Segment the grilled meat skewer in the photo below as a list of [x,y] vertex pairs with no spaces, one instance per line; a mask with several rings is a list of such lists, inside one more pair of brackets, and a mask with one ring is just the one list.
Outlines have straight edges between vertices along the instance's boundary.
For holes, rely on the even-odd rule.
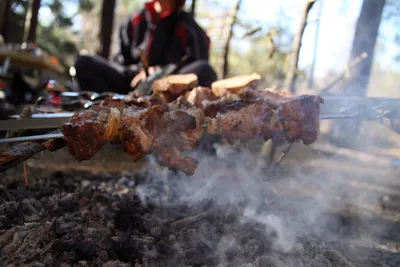
[[[150,96],[135,96],[131,94],[124,100],[105,99],[101,103],[91,106],[88,110],[75,113],[71,120],[62,127],[63,139],[71,155],[79,161],[89,160],[108,142],[121,144],[126,152],[136,161],[151,153],[160,154],[162,164],[172,169],[180,170],[189,175],[193,174],[197,166],[197,160],[180,155],[183,151],[193,150],[203,136],[204,131],[213,134],[219,134],[231,144],[237,141],[247,141],[259,136],[279,142],[294,142],[303,141],[306,145],[314,142],[317,138],[319,130],[319,118],[321,98],[314,96],[305,96],[295,97],[289,94],[275,91],[270,89],[258,89],[229,81],[222,83],[227,87],[223,94],[216,96],[212,88],[200,87],[191,88],[191,83],[186,84],[176,80],[165,85],[165,90],[158,90]],[[258,80],[253,75],[250,80]],[[180,93],[173,90],[179,87]]]
[[[281,142],[285,141],[292,142],[303,141],[306,145],[316,141],[319,131],[319,106],[323,100],[316,96],[301,96],[285,100],[281,99],[281,104],[273,106],[260,97],[243,100],[229,100],[204,103],[204,109],[194,107],[180,107],[177,103],[171,104],[155,104],[146,108],[115,100],[106,100],[84,112],[76,113],[68,124],[63,125],[64,139],[72,156],[79,161],[87,160],[94,156],[102,146],[108,142],[121,143],[127,153],[136,161],[153,152],[160,152],[162,164],[172,169],[180,170],[189,175],[193,174],[198,164],[196,160],[182,156],[181,152],[194,149],[199,142],[205,130],[211,133],[220,133],[231,145],[237,141],[247,141],[259,136]],[[201,126],[207,125],[205,129]]]

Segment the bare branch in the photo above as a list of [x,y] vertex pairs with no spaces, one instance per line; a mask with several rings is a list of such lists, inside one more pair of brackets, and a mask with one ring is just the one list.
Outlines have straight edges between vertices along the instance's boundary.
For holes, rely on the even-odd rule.
[[229,60],[228,60],[230,48],[230,44],[233,37],[233,29],[235,25],[236,24],[238,11],[239,11],[242,0],[237,0],[237,2],[233,12],[229,29],[229,32],[228,37],[226,41],[224,49],[223,60],[222,77],[225,78],[227,76],[229,68]]
[[320,94],[327,91],[337,84],[339,82],[346,78],[348,78],[351,72],[351,69],[361,63],[365,59],[368,57],[367,53],[363,53],[357,57],[352,61],[350,63],[345,69],[342,74],[335,79],[329,84],[322,88],[318,90]]
[[286,77],[284,88],[288,91],[292,93],[296,90],[294,88],[298,70],[298,64],[303,35],[307,24],[307,20],[309,12],[316,1],[317,0],[307,0],[305,5],[303,9],[301,22],[297,33],[294,39],[292,49],[292,53],[289,59],[288,71]]

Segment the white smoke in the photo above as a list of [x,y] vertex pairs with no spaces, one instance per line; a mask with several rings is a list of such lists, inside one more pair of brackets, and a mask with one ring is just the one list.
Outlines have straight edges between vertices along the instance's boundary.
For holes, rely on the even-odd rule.
[[[371,231],[377,236],[385,234],[388,230],[385,226],[369,225],[360,219],[365,213],[366,201],[370,204],[376,202],[379,196],[371,194],[370,189],[361,186],[368,185],[367,178],[360,173],[356,173],[352,176],[344,170],[336,170],[312,165],[313,160],[318,164],[323,158],[318,156],[299,164],[285,164],[286,172],[276,176],[266,171],[266,162],[260,165],[259,151],[253,151],[235,146],[217,146],[217,152],[215,156],[197,150],[189,155],[199,160],[199,165],[194,175],[189,177],[180,173],[172,173],[164,167],[159,167],[154,158],[150,157],[149,173],[158,179],[158,182],[176,193],[175,204],[183,204],[192,207],[210,199],[215,205],[222,207],[231,207],[239,209],[242,215],[240,219],[242,223],[253,222],[263,225],[267,236],[275,236],[273,243],[273,249],[284,253],[289,253],[296,249],[299,243],[298,238],[306,236],[315,236],[325,240],[334,239],[335,234],[341,231],[344,218],[348,215],[355,217],[349,221],[349,229]],[[226,235],[218,244],[222,262],[226,261],[223,251],[239,245],[234,236]],[[153,182],[144,183],[138,187],[143,199],[155,195]],[[162,204],[168,203],[169,199],[161,199]],[[298,145],[301,149],[305,147],[302,143]],[[352,162],[337,160],[348,164]],[[392,180],[386,179],[384,183]]]

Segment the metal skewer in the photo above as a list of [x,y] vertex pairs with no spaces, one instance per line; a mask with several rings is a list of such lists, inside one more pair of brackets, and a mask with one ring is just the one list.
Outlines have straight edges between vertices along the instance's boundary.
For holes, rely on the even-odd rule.
[[6,138],[0,139],[0,144],[7,143],[24,142],[31,141],[46,140],[62,138],[64,137],[62,133],[56,133],[54,134],[46,134],[29,136],[21,137],[10,138]]
[[[0,139],[0,144],[5,143],[25,142],[29,141],[33,141],[46,140],[62,138],[64,137],[62,133],[56,133],[54,134],[46,134],[29,136],[10,138],[8,138]],[[344,119],[353,118],[356,116],[352,115],[346,115],[339,114],[335,115],[324,115],[320,116],[320,120],[339,119]],[[206,123],[205,125],[202,125],[202,127],[207,127]]]
[[336,114],[338,115],[324,115],[320,116],[320,120],[339,119],[343,119],[354,118],[354,115],[340,114]]

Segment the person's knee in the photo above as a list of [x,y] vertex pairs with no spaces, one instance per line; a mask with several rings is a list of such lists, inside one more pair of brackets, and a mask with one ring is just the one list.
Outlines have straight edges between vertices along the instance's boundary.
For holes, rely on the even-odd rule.
[[195,73],[198,77],[199,82],[199,86],[201,86],[210,87],[212,83],[216,81],[217,79],[217,75],[215,71],[212,66],[211,66],[207,60],[198,60],[190,64],[185,68],[182,71],[185,73]]
[[89,55],[80,55],[76,58],[74,66],[77,72],[79,72],[82,70],[86,69],[90,69],[92,66],[93,65],[93,61]]
[[207,62],[202,62],[201,61],[200,66],[199,85],[201,86],[210,87],[212,83],[216,81],[217,79],[217,75],[215,71],[211,65]]
[[203,73],[207,74],[208,77],[210,77],[210,79],[217,79],[217,75],[215,71],[211,65],[210,65],[208,61],[204,60],[202,60],[198,62],[200,68]]
[[95,65],[90,55],[79,55],[76,59],[74,64],[76,79],[78,83],[81,90],[91,90],[90,86],[94,81],[89,77],[93,77],[90,72],[91,72],[95,69]]

